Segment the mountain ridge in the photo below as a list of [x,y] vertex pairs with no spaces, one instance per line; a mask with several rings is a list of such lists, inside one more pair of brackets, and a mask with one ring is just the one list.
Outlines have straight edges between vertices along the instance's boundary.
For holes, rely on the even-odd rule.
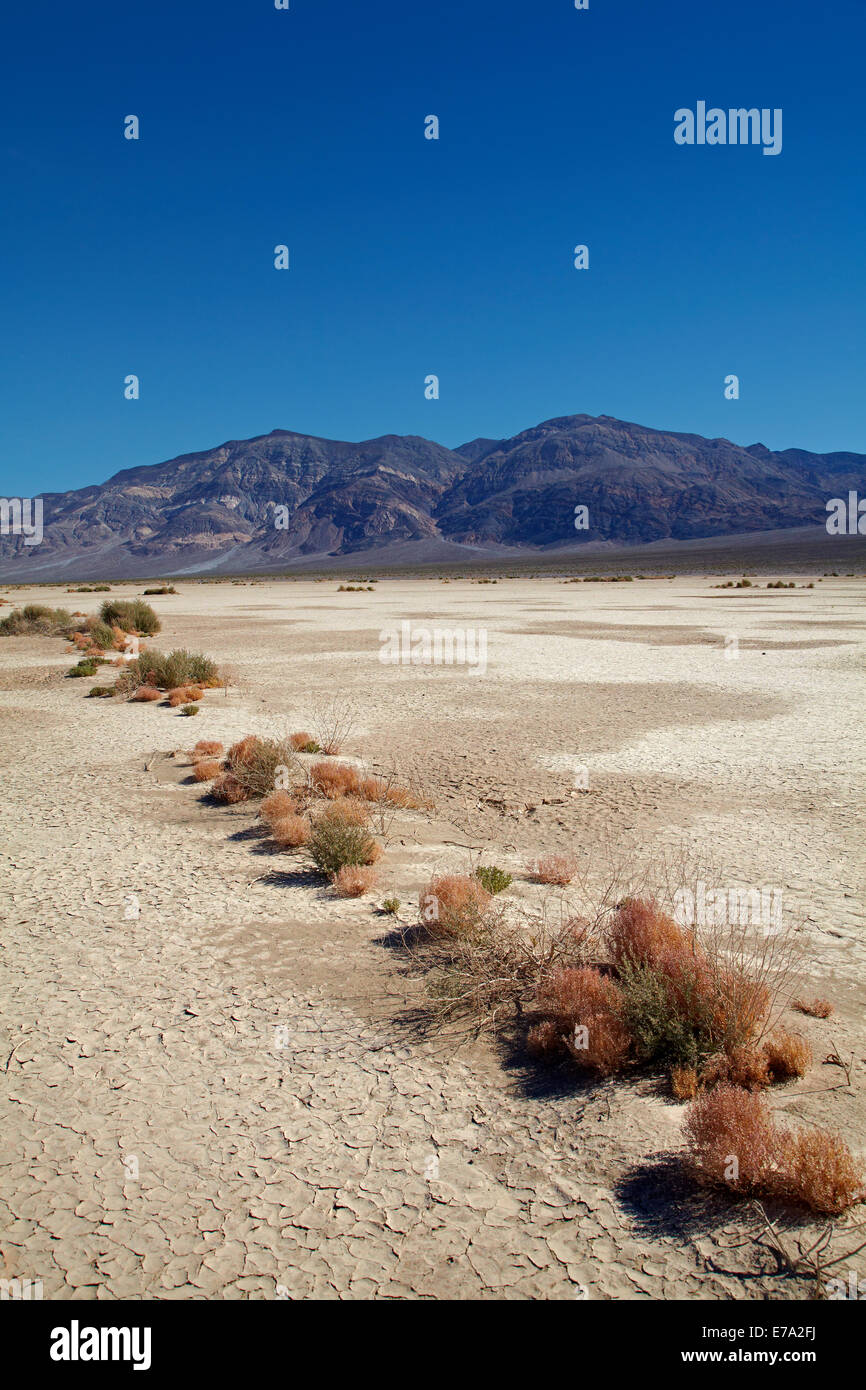
[[[502,440],[480,437],[452,450],[422,436],[387,434],[355,443],[283,429],[115,472],[104,483],[42,495],[44,538],[39,546],[25,546],[21,536],[0,535],[0,576],[6,578],[95,576],[120,578],[130,574],[212,572],[229,563],[248,572],[377,553],[386,549],[494,556],[642,545],[816,527],[825,521],[827,499],[853,488],[866,493],[866,456],[845,450],[822,454],[794,448],[776,452],[759,443],[743,447],[724,439],[649,427],[608,416],[556,416]],[[588,508],[587,529],[574,530],[577,507]]]

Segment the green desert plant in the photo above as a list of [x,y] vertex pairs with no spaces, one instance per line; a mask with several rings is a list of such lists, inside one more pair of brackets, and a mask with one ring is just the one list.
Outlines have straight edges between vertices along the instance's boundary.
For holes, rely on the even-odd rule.
[[321,816],[314,822],[308,846],[311,857],[319,870],[329,876],[336,875],[344,866],[365,866],[373,863],[380,857],[381,848],[365,827],[347,823],[342,820]]
[[40,635],[53,636],[66,635],[74,626],[73,616],[66,610],[61,608],[50,608],[44,605],[32,604],[13,611],[0,622],[0,635],[14,636],[23,635]]
[[193,703],[182,705],[181,712],[183,716],[190,717],[197,715],[200,709],[199,705]]
[[177,649],[167,654],[149,650],[127,664],[118,682],[124,693],[132,694],[140,685],[149,685],[165,690],[194,686],[205,688],[221,684],[216,663],[206,656],[183,649]]
[[479,866],[474,870],[474,875],[489,894],[495,895],[504,891],[510,886],[513,880],[511,875],[495,866]]
[[67,677],[76,678],[95,675],[100,664],[106,664],[105,658],[99,657],[91,657],[82,660],[74,667],[67,672]]
[[123,631],[154,635],[160,631],[161,625],[159,618],[151,606],[136,598],[132,600],[111,599],[104,602],[100,610],[100,619],[110,626],[119,626]]

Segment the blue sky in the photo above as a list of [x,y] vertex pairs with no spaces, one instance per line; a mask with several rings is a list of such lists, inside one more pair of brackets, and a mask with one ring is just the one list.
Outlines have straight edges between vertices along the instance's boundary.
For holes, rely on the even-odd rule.
[[[0,91],[4,201],[0,493],[24,495],[100,482],[118,470],[280,428],[346,439],[413,432],[452,446],[479,435],[506,436],[555,415],[586,412],[779,447],[866,450],[863,58],[866,28],[864,0],[734,0],[711,6],[688,0],[595,0],[582,12],[570,0],[294,1],[286,13],[267,0],[115,0],[79,5],[51,1],[6,10]],[[754,147],[677,147],[673,138],[675,109],[708,104],[784,109],[783,153],[770,158]],[[572,268],[576,243],[590,246],[590,270]],[[123,399],[126,374],[141,377],[141,399]],[[140,141],[122,138],[126,114],[141,119]],[[290,246],[291,270],[274,270],[276,244]],[[424,116],[439,115],[440,140],[424,140]],[[724,400],[727,374],[740,376],[740,400]],[[440,400],[424,399],[424,378],[439,375]]]

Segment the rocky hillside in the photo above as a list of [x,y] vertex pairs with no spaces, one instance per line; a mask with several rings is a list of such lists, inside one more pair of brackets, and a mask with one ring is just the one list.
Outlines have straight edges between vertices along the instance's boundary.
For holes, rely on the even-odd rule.
[[[282,430],[154,465],[121,471],[102,485],[44,496],[44,538],[38,546],[24,546],[22,537],[0,536],[0,575],[11,580],[270,570],[339,556],[398,554],[402,562],[540,551],[591,542],[624,545],[781,530],[823,524],[827,499],[854,489],[866,494],[866,456],[849,453],[819,455],[793,449],[775,453],[759,444],[744,449],[725,440],[657,430],[605,417],[579,415],[550,420],[506,440],[477,439],[453,451],[420,437],[390,435],[356,444],[313,437]],[[575,530],[575,507],[588,508],[588,529]]]

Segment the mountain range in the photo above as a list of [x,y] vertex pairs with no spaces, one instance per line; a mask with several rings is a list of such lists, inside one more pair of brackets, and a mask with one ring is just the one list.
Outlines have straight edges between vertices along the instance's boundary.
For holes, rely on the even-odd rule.
[[[575,415],[552,419],[506,439],[479,438],[452,450],[421,437],[389,435],[355,444],[282,430],[117,473],[103,484],[43,496],[43,541],[26,547],[21,536],[0,536],[0,575],[12,581],[275,571],[356,558],[359,564],[465,562],[560,551],[601,550],[658,542],[689,543],[706,538],[824,527],[827,499],[866,489],[866,455],[847,452],[817,454],[794,448],[775,453],[760,443],[743,448],[726,440],[650,428],[605,416]],[[577,507],[587,508],[587,529],[575,530]]]

